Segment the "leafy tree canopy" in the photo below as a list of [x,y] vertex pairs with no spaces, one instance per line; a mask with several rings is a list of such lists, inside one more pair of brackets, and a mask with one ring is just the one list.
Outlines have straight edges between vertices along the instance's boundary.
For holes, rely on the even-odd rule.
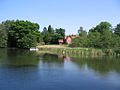
[[37,23],[33,23],[29,21],[17,20],[16,21],[12,20],[8,20],[3,22],[2,21],[2,26],[3,24],[5,28],[4,28],[7,32],[8,38],[7,42],[9,47],[25,48],[28,48],[35,47],[37,43],[39,43],[41,41],[41,37],[40,37],[41,35],[39,29],[39,25]]
[[102,32],[105,30],[112,31],[112,25],[108,22],[102,22],[94,28],[89,31],[96,32],[104,33]]

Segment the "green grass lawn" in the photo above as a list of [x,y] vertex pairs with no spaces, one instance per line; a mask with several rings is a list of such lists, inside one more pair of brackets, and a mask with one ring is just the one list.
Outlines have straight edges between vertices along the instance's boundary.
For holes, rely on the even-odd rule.
[[39,48],[39,47],[43,47],[44,49],[44,47],[51,48],[69,48],[68,45],[44,45],[40,46],[36,46]]

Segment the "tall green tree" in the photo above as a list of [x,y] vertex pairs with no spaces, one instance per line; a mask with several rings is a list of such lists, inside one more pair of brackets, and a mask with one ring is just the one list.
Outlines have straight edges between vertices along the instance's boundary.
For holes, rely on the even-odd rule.
[[42,33],[42,35],[45,35],[48,31],[46,27],[44,27]]
[[51,26],[50,24],[48,27],[48,32],[51,34],[55,33],[54,32],[54,30]]
[[50,24],[48,27],[48,30],[45,26],[43,29],[42,34],[43,40],[45,43],[46,44],[51,44],[51,42],[52,36],[50,35],[52,35],[54,31],[51,30],[52,28]]
[[84,31],[82,26],[81,26],[78,31],[79,36],[83,30]]
[[39,28],[39,25],[37,23],[33,23],[29,21],[18,20],[14,21],[7,20],[7,21],[1,23],[5,26],[6,31],[7,30],[8,35],[8,39],[7,43],[8,41],[8,46],[11,47],[26,48],[28,48],[35,47],[37,43],[39,43],[41,40]]
[[120,36],[120,24],[117,24],[117,25],[114,31],[116,31],[114,33],[119,36]]
[[90,29],[89,32],[88,39],[89,37],[89,45],[90,47],[99,48],[113,48],[112,44],[113,40],[112,40],[114,35],[113,34],[113,30],[112,25],[108,22],[102,22],[94,28]]
[[5,26],[2,24],[0,24],[0,47],[7,47],[7,39],[8,41],[7,31],[5,30]]
[[50,33],[49,32],[45,32],[47,33],[43,36],[43,42],[44,40],[45,44],[51,44],[52,37]]
[[83,29],[82,25],[78,31],[78,33],[80,36],[87,37],[87,32]]

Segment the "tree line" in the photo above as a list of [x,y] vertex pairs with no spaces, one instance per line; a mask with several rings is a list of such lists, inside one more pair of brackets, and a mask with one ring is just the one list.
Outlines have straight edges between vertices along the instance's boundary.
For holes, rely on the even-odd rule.
[[56,29],[54,30],[51,26],[50,24],[47,29],[45,26],[42,32],[39,31],[39,26],[40,28],[39,24],[28,21],[20,20],[8,20],[6,21],[2,21],[4,22],[0,23],[0,47],[10,47],[23,48],[27,48],[36,47],[38,43],[44,42],[46,44],[58,44],[58,39],[63,39],[65,35],[65,29],[59,28],[60,29]]
[[78,32],[80,36],[75,38],[75,40],[74,38],[72,44],[70,44],[70,47],[82,47],[87,48],[85,47],[90,48],[95,48],[110,49],[114,49],[118,48],[116,49],[120,48],[120,24],[116,24],[118,25],[114,28],[112,26],[109,22],[101,22],[101,23],[94,27],[90,29],[88,33],[82,28],[84,27],[80,27],[80,30],[79,28]]
[[[65,33],[65,29],[61,28],[58,28],[54,29],[50,24],[48,27],[44,27],[42,32],[39,31],[40,27],[39,24],[28,21],[18,20],[8,20],[1,23],[0,24],[0,47],[10,47],[23,48],[27,48],[36,47],[38,43],[53,44],[58,44],[58,40],[60,39],[64,39]],[[120,24],[117,24],[115,28],[113,28],[111,24],[108,22],[101,22],[101,23],[94,27],[90,29],[88,33],[81,26],[80,29],[79,28],[78,33],[80,36],[73,39],[72,44],[68,45],[71,47],[95,48],[109,49],[116,48],[120,48]]]

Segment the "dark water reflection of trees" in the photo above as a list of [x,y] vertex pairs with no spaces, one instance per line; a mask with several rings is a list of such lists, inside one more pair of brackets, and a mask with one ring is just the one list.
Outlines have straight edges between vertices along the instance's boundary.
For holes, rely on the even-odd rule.
[[62,56],[51,54],[44,54],[43,57],[44,58],[44,62],[51,63],[56,63],[61,64],[59,63],[63,64],[65,62],[63,61],[68,61],[68,62],[70,61],[74,64],[78,66],[80,67],[78,68],[82,68],[86,65],[88,69],[94,70],[94,72],[97,72],[104,75],[110,73],[108,72],[113,72],[113,71],[120,74],[120,58],[118,57],[110,57],[106,56],[100,57],[83,57],[85,56],[79,57],[81,56],[77,57]]
[[77,57],[71,58],[71,61],[75,64],[79,66],[81,68],[85,66],[86,64],[87,66],[87,68],[90,69],[94,70],[95,72],[99,72],[101,74],[107,74],[107,73],[115,71],[116,73],[120,73],[120,58],[118,57],[109,57],[106,56],[102,57]]
[[9,66],[7,67],[12,66],[20,67],[21,65],[21,67],[24,66],[36,66],[37,65],[39,61],[39,57],[37,56],[36,52],[31,52],[28,50],[24,50],[20,49],[22,50],[18,49],[0,49],[0,66]]
[[41,54],[35,53],[37,52],[32,52],[28,50],[9,49],[0,49],[0,67],[7,66],[9,67],[10,66],[18,67],[31,66],[29,67],[33,66],[37,66],[42,65],[39,63],[43,62],[41,63],[50,67],[63,68],[64,66],[65,61],[69,62],[69,61],[76,66],[80,67],[78,68],[80,69],[84,67],[86,65],[88,69],[93,70],[95,72],[99,73],[103,75],[110,73],[108,72],[113,72],[113,71],[119,74],[120,74],[120,58],[118,57],[110,57],[106,56],[102,57],[86,57],[82,56],[76,57],[62,56],[54,54],[45,53]]

